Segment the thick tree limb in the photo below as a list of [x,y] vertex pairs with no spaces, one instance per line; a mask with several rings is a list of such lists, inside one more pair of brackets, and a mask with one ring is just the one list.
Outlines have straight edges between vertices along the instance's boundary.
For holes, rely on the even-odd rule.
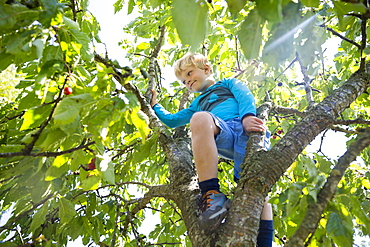
[[[259,151],[264,149],[264,143],[265,133],[259,132],[250,132],[249,135],[248,144],[247,142],[245,160],[249,159],[252,155]],[[270,102],[265,102],[265,103],[259,106],[257,110],[257,117],[261,119],[266,123],[271,110],[273,109],[273,104]],[[243,164],[245,163],[244,161]]]
[[356,141],[351,144],[346,152],[338,161],[337,165],[333,168],[327,181],[322,189],[319,193],[317,197],[317,202],[309,205],[307,209],[305,217],[300,225],[298,229],[289,241],[286,246],[288,247],[303,246],[306,240],[309,235],[314,233],[324,211],[329,202],[333,197],[337,189],[337,185],[343,176],[346,170],[349,166],[364,149],[370,145],[370,129],[368,129],[360,135]]
[[300,112],[299,110],[292,108],[285,107],[276,105],[273,106],[273,111],[279,114],[287,115],[291,114],[301,117],[307,116],[305,112]]

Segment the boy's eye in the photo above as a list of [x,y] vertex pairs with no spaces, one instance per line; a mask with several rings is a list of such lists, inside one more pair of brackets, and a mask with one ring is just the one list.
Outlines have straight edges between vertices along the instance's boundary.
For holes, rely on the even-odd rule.
[[189,76],[191,75],[192,71],[190,71],[186,74]]

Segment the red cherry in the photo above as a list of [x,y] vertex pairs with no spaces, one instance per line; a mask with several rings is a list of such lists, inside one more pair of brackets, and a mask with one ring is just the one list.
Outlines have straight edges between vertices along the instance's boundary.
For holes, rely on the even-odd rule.
[[64,94],[67,95],[71,95],[73,93],[72,88],[68,87],[65,87],[64,90]]
[[272,136],[272,139],[277,139],[277,136],[273,135],[275,136]]
[[281,134],[285,133],[284,132],[283,130],[280,130],[276,133]]
[[93,158],[87,166],[87,170],[92,170],[96,169],[96,163],[95,165],[96,158]]

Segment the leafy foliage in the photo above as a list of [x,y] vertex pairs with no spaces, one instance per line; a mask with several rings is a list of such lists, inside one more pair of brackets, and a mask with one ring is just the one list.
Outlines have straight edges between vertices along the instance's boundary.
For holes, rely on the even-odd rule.
[[[171,244],[191,246],[191,233],[183,221],[191,212],[182,212],[166,186],[172,184],[173,169],[161,140],[162,135],[176,136],[179,130],[164,130],[152,125],[153,121],[145,108],[148,102],[139,98],[150,90],[150,80],[154,80],[156,89],[160,91],[161,104],[171,111],[177,111],[182,105],[183,87],[177,82],[170,82],[170,88],[162,80],[161,68],[171,64],[188,51],[206,52],[214,65],[213,71],[218,78],[236,76],[246,82],[255,95],[259,105],[268,100],[278,106],[271,113],[267,124],[273,135],[272,144],[277,144],[303,117],[305,112],[341,86],[357,69],[364,69],[369,50],[367,34],[368,8],[367,3],[309,1],[271,1],[259,0],[252,2],[240,0],[190,1],[173,0],[127,1],[118,0],[114,5],[116,14],[127,5],[129,15],[135,10],[139,15],[122,30],[135,38],[122,41],[120,45],[127,53],[130,64],[120,64],[109,59],[109,54],[95,54],[95,46],[100,42],[98,20],[88,11],[88,0],[45,0],[23,1],[0,0],[0,148],[0,201],[2,218],[10,217],[0,226],[0,246],[17,246],[28,243],[40,246],[63,246],[80,237],[85,245],[94,243],[101,246],[148,246],[154,244]],[[369,147],[360,153],[360,160],[351,164],[340,182],[336,193],[323,213],[316,230],[307,242],[308,246],[352,246],[355,234],[370,236],[370,196]],[[317,202],[319,194],[337,161],[326,156],[322,149],[315,153],[302,152],[271,190],[271,202],[274,206],[276,235],[275,243],[282,245],[293,236],[303,220],[308,205]],[[369,84],[367,90],[353,102],[344,102],[350,105],[341,115],[334,130],[346,132],[349,145],[369,124],[370,116]],[[232,197],[235,184],[232,180],[232,162],[224,161],[220,163],[221,188]],[[327,51],[322,48],[334,36],[342,40],[334,61],[326,61]],[[140,232],[150,211],[159,213],[160,221],[147,236]],[[66,86],[73,89],[72,95],[65,95],[63,90]],[[162,27],[167,31],[164,40],[160,39]],[[160,52],[157,45],[163,42]]]

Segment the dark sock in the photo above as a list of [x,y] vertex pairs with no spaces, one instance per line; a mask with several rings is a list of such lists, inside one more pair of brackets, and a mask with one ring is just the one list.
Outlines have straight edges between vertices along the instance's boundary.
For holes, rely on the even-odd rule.
[[259,233],[257,237],[257,246],[260,247],[271,247],[272,245],[274,234],[273,221],[271,220],[261,220],[260,223],[259,229]]
[[199,183],[199,187],[202,195],[206,194],[207,192],[211,190],[215,190],[219,192],[220,190],[219,182],[218,178],[214,178],[200,182]]

